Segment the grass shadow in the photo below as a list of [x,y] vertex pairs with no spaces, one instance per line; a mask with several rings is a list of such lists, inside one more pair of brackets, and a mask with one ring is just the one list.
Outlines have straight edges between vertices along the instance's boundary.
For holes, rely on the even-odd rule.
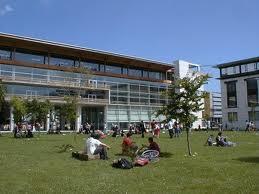
[[164,158],[169,158],[173,156],[173,154],[169,152],[161,152],[159,156],[159,157]]
[[74,148],[75,147],[70,144],[64,144],[60,146],[53,146],[58,149],[57,153],[63,153],[70,149]]
[[116,153],[115,156],[127,156],[127,155],[120,153]]
[[241,157],[236,159],[234,159],[242,162],[255,163],[259,163],[259,157]]

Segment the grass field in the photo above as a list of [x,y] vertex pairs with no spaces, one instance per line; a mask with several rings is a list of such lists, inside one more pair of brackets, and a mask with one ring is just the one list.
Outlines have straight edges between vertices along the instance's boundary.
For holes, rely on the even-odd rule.
[[[207,138],[208,134],[203,132],[194,132],[191,136],[191,141],[193,153],[197,153],[195,157],[190,157],[186,156],[186,138],[185,133],[178,139],[169,139],[167,134],[163,134],[160,139],[155,140],[160,144],[162,152],[171,153],[166,157],[160,158],[159,162],[148,165],[144,167],[138,167],[128,170],[115,169],[111,167],[113,159],[121,157],[115,154],[120,153],[121,149],[120,145],[123,138],[113,138],[109,137],[103,141],[113,147],[109,152],[110,159],[106,161],[94,160],[96,161],[81,161],[71,158],[71,151],[60,153],[57,147],[66,144],[71,144],[74,146],[73,150],[80,150],[84,145],[86,135],[78,135],[74,139],[74,134],[60,135],[49,135],[43,134],[32,139],[14,139],[11,135],[4,134],[0,139],[0,194],[17,193],[129,193],[259,193],[259,135],[254,133],[234,132],[228,132],[224,133],[234,142],[237,142],[237,146],[230,148],[213,147],[203,146]],[[147,142],[147,138],[143,139],[137,135],[132,137],[139,145]]]

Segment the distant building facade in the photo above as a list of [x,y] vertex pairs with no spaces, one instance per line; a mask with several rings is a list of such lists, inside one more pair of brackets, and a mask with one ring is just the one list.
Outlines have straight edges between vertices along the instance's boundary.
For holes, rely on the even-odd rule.
[[221,94],[222,96],[222,120],[224,129],[245,129],[246,125],[246,121],[250,121],[254,122],[256,127],[259,128],[259,57],[254,57],[256,58],[252,58],[220,64],[216,66],[220,71]]
[[204,104],[203,119],[203,123],[202,127],[219,127],[222,123],[222,108],[221,97],[221,93],[217,92],[208,92],[208,94],[206,98],[204,100]]
[[[182,78],[190,76],[192,76],[193,73],[197,73],[198,75],[204,74],[201,71],[200,65],[181,60],[178,60],[173,62],[175,69],[174,67],[174,72],[176,77]],[[199,128],[197,127],[202,126],[202,119],[203,121],[202,115],[202,111],[198,111],[200,112],[196,112],[195,114],[198,118],[198,120],[193,123],[192,128]],[[200,91],[204,91],[204,87],[203,85],[200,89]]]

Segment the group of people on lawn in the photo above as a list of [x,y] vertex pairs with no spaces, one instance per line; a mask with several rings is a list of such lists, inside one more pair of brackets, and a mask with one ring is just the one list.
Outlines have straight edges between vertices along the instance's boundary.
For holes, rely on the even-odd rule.
[[[85,150],[89,158],[94,158],[99,155],[101,160],[107,160],[108,158],[107,149],[108,149],[112,148],[108,145],[103,143],[98,139],[100,139],[100,135],[95,133],[92,133],[89,138],[86,139],[86,146]],[[155,150],[159,152],[160,154],[160,149],[158,144],[153,140],[153,137],[148,137],[149,145],[142,145],[142,147],[140,149],[137,145],[131,138],[131,134],[129,133],[128,132],[124,138],[123,137],[122,148],[122,154],[125,155],[130,156],[137,155],[137,152],[139,152],[145,148],[149,150]]]
[[213,135],[210,135],[207,140],[206,143],[206,145],[211,146],[227,147],[231,147],[236,145],[237,144],[230,141],[225,137],[222,134],[222,132],[219,132],[215,140],[215,143],[213,140]]

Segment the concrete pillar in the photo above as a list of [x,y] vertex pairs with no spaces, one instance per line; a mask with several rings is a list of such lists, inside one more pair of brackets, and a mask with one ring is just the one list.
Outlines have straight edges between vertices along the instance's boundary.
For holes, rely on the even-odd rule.
[[10,110],[10,131],[13,131],[14,129],[14,117],[13,112],[13,108],[11,105]]
[[82,121],[82,106],[81,105],[77,105],[76,110],[76,115],[77,115],[75,127],[76,127],[76,131],[78,132],[80,128]]
[[50,111],[47,115],[46,122],[46,127],[45,125],[46,131],[49,131],[50,127]]

